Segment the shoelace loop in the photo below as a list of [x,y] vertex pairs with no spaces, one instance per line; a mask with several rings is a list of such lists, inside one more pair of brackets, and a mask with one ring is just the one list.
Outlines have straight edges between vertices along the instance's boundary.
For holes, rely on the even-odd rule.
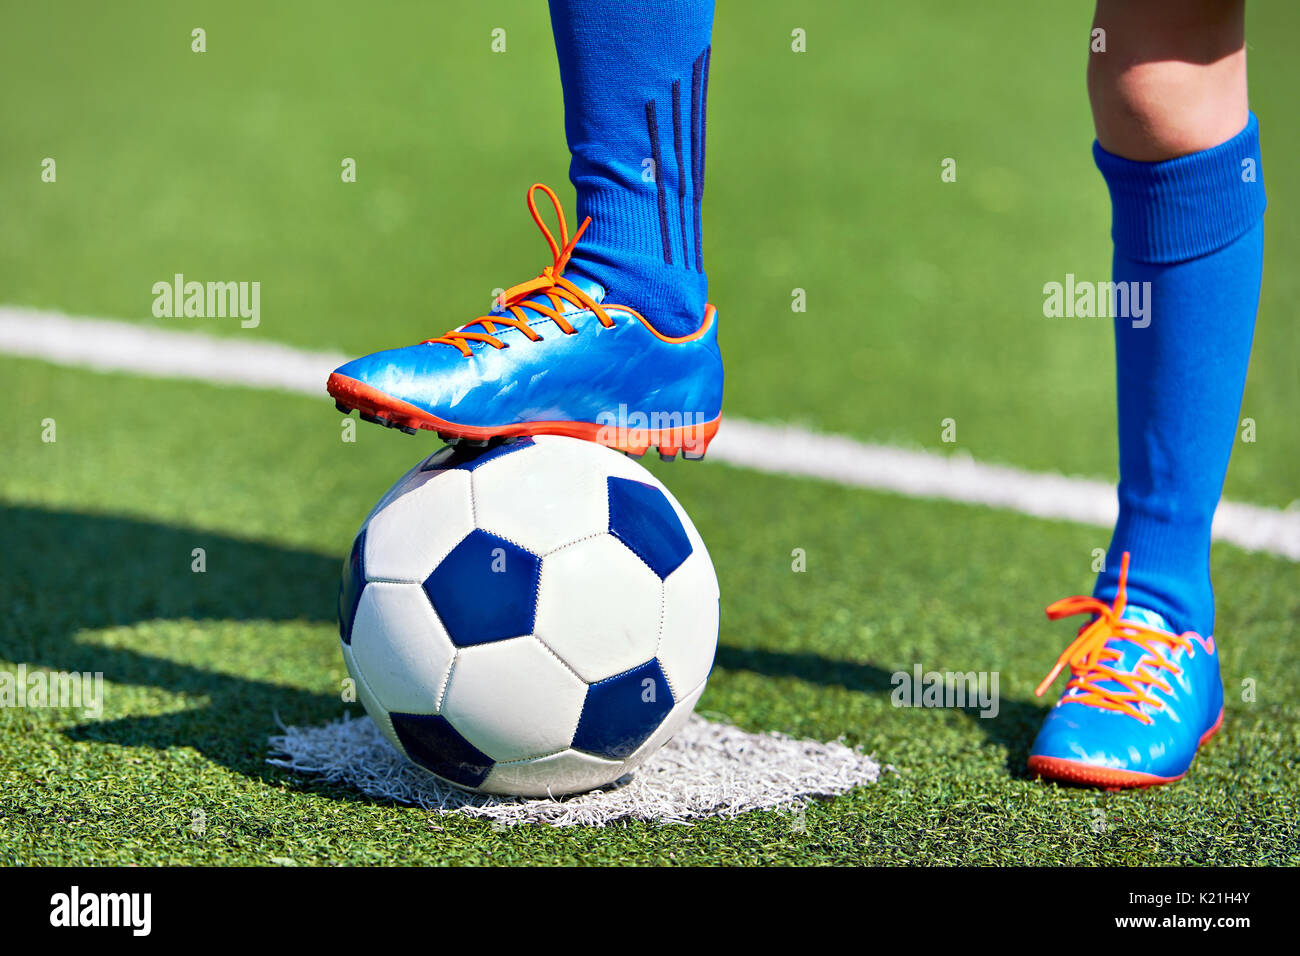
[[[609,328],[615,324],[598,302],[562,274],[577,244],[592,219],[586,218],[570,239],[562,205],[554,191],[544,184],[535,183],[527,190],[527,204],[533,219],[545,238],[553,257],[553,264],[544,268],[537,277],[506,289],[496,300],[498,307],[511,314],[513,318],[503,314],[481,316],[439,337],[425,340],[422,344],[447,344],[457,347],[466,358],[472,355],[469,342],[483,342],[498,350],[510,347],[494,335],[499,325],[517,329],[531,341],[539,341],[542,337],[529,325],[530,317],[525,310],[553,320],[565,335],[575,334],[576,330],[563,316],[564,302],[592,311],[603,326]],[[548,228],[537,208],[534,195],[539,188],[550,198],[557,215],[560,235],[558,241]],[[524,301],[540,295],[550,301],[550,308],[539,302]],[[479,325],[483,331],[468,331],[472,325]]]
[[[1160,672],[1168,671],[1177,676],[1182,671],[1159,650],[1192,649],[1189,635],[1174,635],[1122,617],[1126,604],[1126,587],[1130,554],[1123,552],[1119,583],[1114,605],[1108,605],[1095,597],[1075,596],[1057,601],[1047,607],[1047,616],[1053,620],[1082,613],[1095,614],[1094,619],[1081,627],[1075,639],[1058,658],[1056,664],[1036,689],[1035,694],[1041,697],[1064,668],[1069,665],[1072,676],[1066,686],[1079,692],[1068,697],[1070,701],[1126,714],[1148,725],[1154,720],[1138,708],[1145,704],[1162,709],[1165,705],[1150,690],[1155,686],[1169,694],[1172,690]],[[1135,643],[1147,652],[1130,673],[1117,670],[1109,665],[1123,656],[1120,650],[1106,645],[1116,639]],[[1099,686],[1100,681],[1113,681],[1127,690]]]

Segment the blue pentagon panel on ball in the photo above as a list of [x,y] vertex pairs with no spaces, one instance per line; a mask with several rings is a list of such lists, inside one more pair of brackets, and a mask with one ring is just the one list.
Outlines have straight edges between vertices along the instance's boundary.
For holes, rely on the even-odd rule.
[[467,787],[479,787],[494,765],[494,761],[476,748],[461,736],[446,718],[438,715],[418,715],[399,713],[390,713],[393,728],[408,755],[413,761],[445,779]]
[[363,562],[365,531],[364,528],[355,539],[350,553],[344,564],[339,591],[339,619],[340,637],[344,644],[350,644],[354,619],[365,581]]
[[472,646],[530,634],[534,627],[540,564],[540,557],[498,536],[477,528],[464,538],[439,564],[424,582],[423,586],[451,639],[458,646]]
[[576,731],[571,745],[573,749],[612,759],[624,759],[630,756],[660,725],[674,705],[672,693],[665,675],[657,659],[653,659],[624,673],[590,684]]
[[610,476],[608,480],[609,531],[646,563],[663,580],[692,554],[692,545],[672,505],[659,489],[643,482]]
[[511,442],[499,444],[489,447],[476,447],[462,441],[454,445],[449,445],[434,453],[422,465],[419,471],[431,471],[457,469],[471,471],[490,461],[533,445],[533,439],[529,437],[522,437]]

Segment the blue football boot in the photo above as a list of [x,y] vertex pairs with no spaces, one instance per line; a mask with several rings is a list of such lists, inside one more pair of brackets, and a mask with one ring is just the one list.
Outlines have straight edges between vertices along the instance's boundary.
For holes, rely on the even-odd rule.
[[[528,190],[528,208],[549,245],[554,261],[537,278],[506,289],[489,313],[443,335],[412,346],[379,352],[348,362],[331,374],[326,385],[341,411],[359,410],[362,418],[414,433],[418,429],[434,430],[449,442],[465,439],[475,443],[520,436],[554,434],[592,440],[638,456],[654,445],[662,457],[702,458],[720,423],[723,376],[714,306],[707,305],[697,331],[679,338],[663,336],[637,309],[604,301],[605,289],[583,275],[564,276],[565,267],[590,219],[585,220],[570,240],[560,200],[550,188],[537,183]],[[558,243],[537,211],[533,193],[540,188],[550,197],[558,216],[560,233]]]
[[1046,609],[1051,620],[1080,613],[1093,614],[1035,692],[1040,697],[1067,664],[1072,675],[1061,698],[1048,715],[1032,747],[1027,766],[1037,776],[1109,789],[1144,787],[1176,781],[1186,774],[1199,747],[1219,729],[1223,719],[1223,691],[1215,641],[1192,632],[1175,634],[1160,614],[1126,604],[1126,586],[1130,554],[1124,552],[1118,590],[1113,607],[1093,597],[1076,596],[1056,602]]

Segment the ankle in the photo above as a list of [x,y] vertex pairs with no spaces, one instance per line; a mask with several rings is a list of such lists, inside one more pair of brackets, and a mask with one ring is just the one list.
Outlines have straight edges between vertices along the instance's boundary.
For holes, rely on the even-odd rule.
[[584,276],[598,283],[605,289],[604,304],[622,305],[638,311],[662,336],[679,337],[695,332],[702,323],[707,299],[707,276],[701,272],[691,272],[666,266],[654,258],[598,247],[587,249],[584,241],[570,261],[566,274]]

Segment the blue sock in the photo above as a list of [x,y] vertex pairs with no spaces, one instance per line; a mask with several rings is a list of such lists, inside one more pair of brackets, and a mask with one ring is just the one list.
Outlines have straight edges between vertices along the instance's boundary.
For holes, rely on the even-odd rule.
[[1114,282],[1149,283],[1148,327],[1135,329],[1133,317],[1115,319],[1120,462],[1119,517],[1095,595],[1110,602],[1116,593],[1122,551],[1132,552],[1127,600],[1162,614],[1176,630],[1213,633],[1214,603],[1209,570],[1210,530],[1237,430],[1261,285],[1264,197],[1256,117],[1252,113],[1243,131],[1216,147],[1168,161],[1148,163],[1122,159],[1094,144],[1094,156],[1113,200]]
[[569,175],[577,190],[578,223],[588,215],[593,220],[576,248],[569,270],[588,275],[606,288],[606,301],[636,308],[664,335],[683,336],[701,325],[708,292],[701,251],[700,206],[703,190],[706,103],[713,0],[551,0],[550,9],[564,95],[566,136],[572,157]]

